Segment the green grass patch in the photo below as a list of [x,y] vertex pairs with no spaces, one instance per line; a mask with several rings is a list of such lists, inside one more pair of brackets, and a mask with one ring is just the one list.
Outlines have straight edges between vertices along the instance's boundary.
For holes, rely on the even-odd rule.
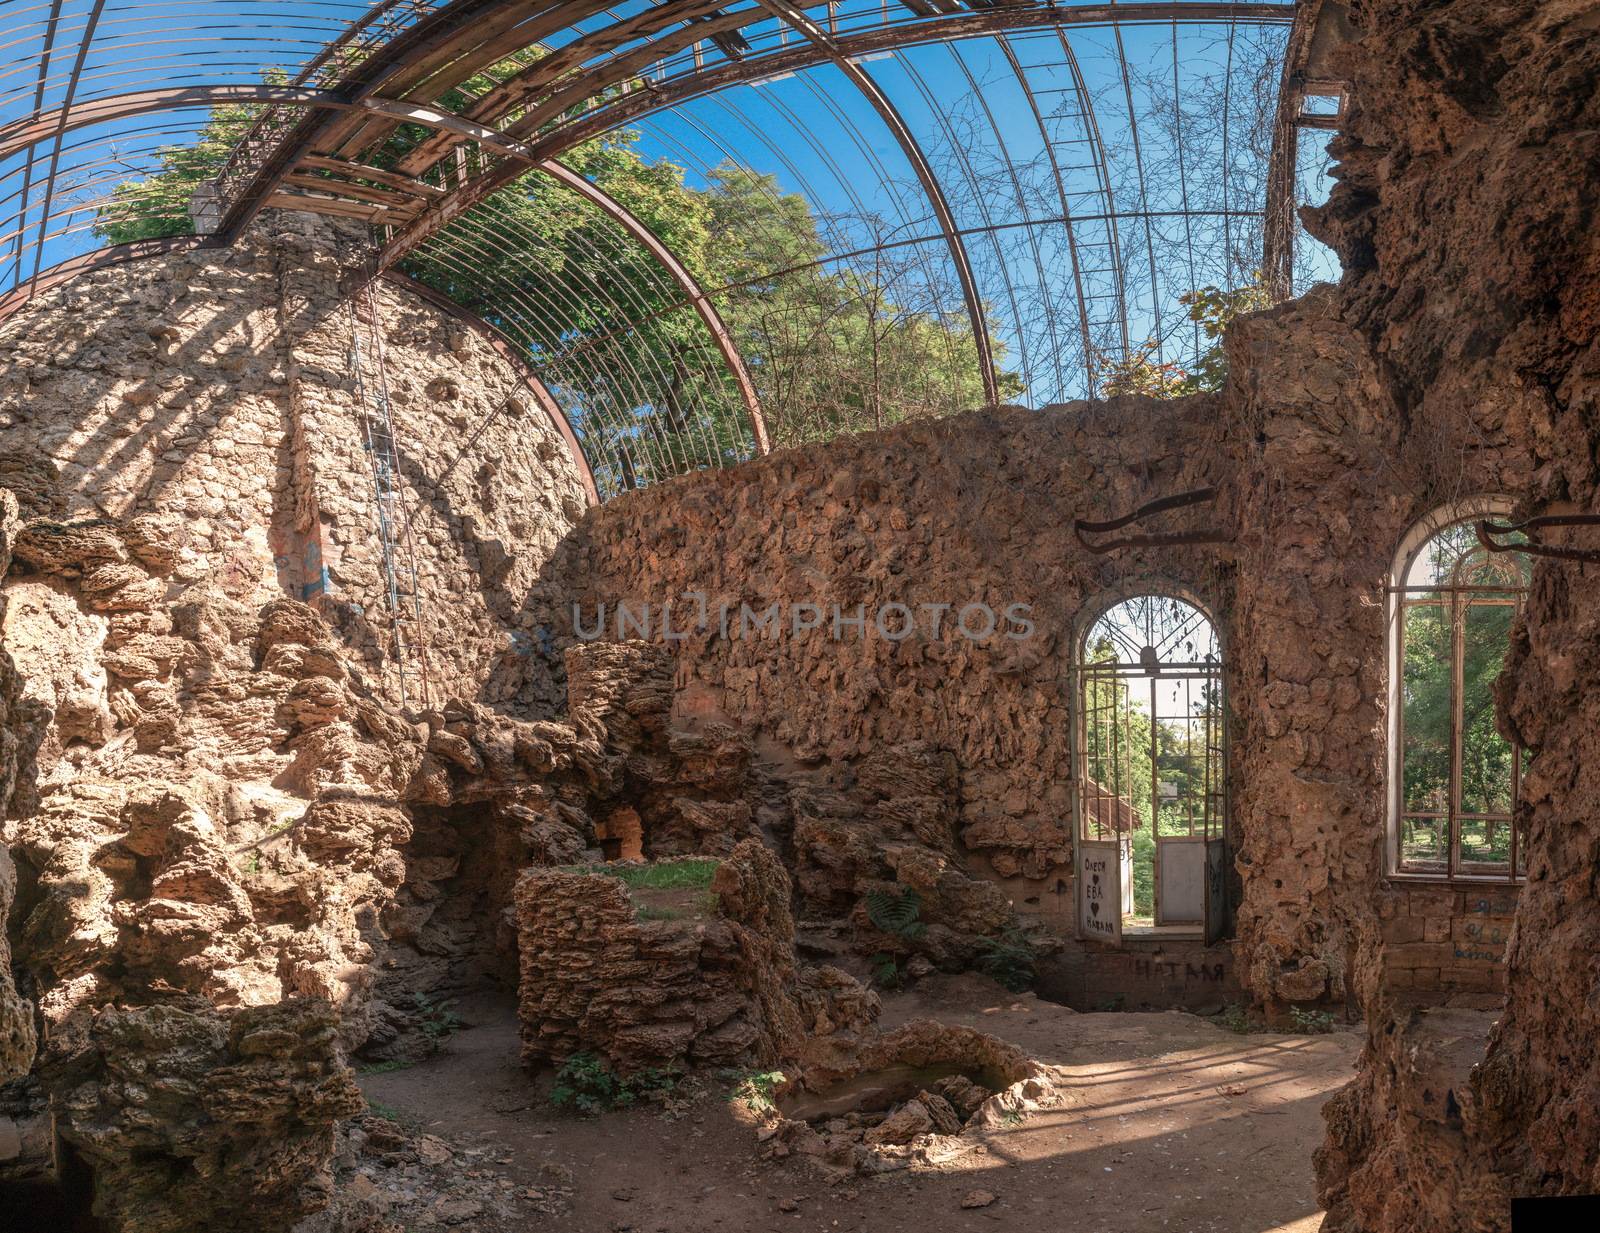
[[1144,827],[1132,831],[1132,875],[1134,914],[1141,917],[1154,917],[1154,866],[1156,850],[1156,839],[1150,828]]
[[390,1073],[410,1068],[414,1063],[406,1061],[394,1060],[384,1060],[361,1066],[358,1072],[363,1075],[370,1075]]
[[682,860],[644,864],[579,865],[564,867],[566,871],[592,875],[604,875],[618,879],[631,889],[666,890],[687,890],[708,889],[721,862],[715,859],[692,858]]

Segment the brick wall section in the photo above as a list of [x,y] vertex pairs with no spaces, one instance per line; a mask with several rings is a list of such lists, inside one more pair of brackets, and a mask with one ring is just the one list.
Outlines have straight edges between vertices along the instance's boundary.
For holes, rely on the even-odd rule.
[[1384,986],[1397,993],[1503,993],[1505,989],[1505,952],[1514,918],[1518,894],[1517,887],[1456,887],[1392,882],[1379,902],[1384,954]]
[[1231,944],[1225,942],[1207,946],[1201,940],[1153,939],[1127,939],[1121,951],[1095,942],[1068,950],[1044,968],[1043,991],[1079,1011],[1116,1010],[1132,1011],[1180,1008],[1198,1012],[1218,1010],[1226,1005],[1245,1001],[1246,996],[1238,981]]

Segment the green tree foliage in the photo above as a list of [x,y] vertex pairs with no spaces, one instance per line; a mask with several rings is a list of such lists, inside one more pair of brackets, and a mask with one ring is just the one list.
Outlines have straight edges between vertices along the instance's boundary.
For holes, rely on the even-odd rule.
[[[1496,727],[1492,685],[1502,670],[1515,611],[1510,591],[1424,592],[1414,596],[1404,610],[1402,688],[1404,731],[1404,802],[1407,813],[1500,813],[1511,812],[1515,752]],[[1516,559],[1497,574],[1473,570],[1478,553],[1470,523],[1448,528],[1427,546],[1426,577],[1447,584],[1455,575],[1468,584],[1515,587],[1521,584],[1526,561]],[[1468,819],[1461,823],[1464,859],[1505,861],[1509,853],[1509,831],[1505,824]],[[1445,860],[1445,824],[1419,820],[1407,827],[1409,853],[1420,860]],[[1452,749],[1455,724],[1460,723],[1460,779],[1457,800],[1451,801]],[[1459,652],[1462,679],[1457,691],[1455,668]],[[1458,574],[1456,567],[1465,554],[1467,567]]]
[[1158,342],[1149,340],[1120,359],[1097,350],[1094,357],[1099,391],[1103,397],[1131,394],[1164,399],[1220,390],[1227,378],[1227,364],[1222,339],[1229,325],[1241,315],[1270,307],[1271,300],[1260,271],[1256,270],[1248,283],[1227,290],[1211,285],[1182,294],[1178,301],[1186,307],[1188,319],[1198,325],[1209,346],[1202,352],[1192,369],[1158,359]]
[[[103,242],[114,244],[194,233],[188,207],[198,186],[216,176],[236,143],[249,129],[264,108],[256,104],[230,104],[214,107],[192,144],[163,147],[157,154],[162,169],[149,176],[119,183],[99,211],[92,230]],[[287,74],[270,69],[262,75],[266,85],[286,84]]]
[[1220,391],[1227,377],[1226,355],[1222,343],[1223,334],[1237,317],[1270,307],[1271,299],[1261,271],[1256,269],[1248,283],[1229,289],[1222,289],[1211,285],[1182,294],[1178,299],[1188,310],[1189,319],[1200,326],[1204,336],[1211,344],[1201,355],[1189,377],[1192,392]]
[[[776,447],[792,445],[981,406],[983,391],[969,322],[936,308],[951,298],[929,287],[926,269],[940,267],[912,249],[887,251],[845,269],[830,266],[818,216],[801,196],[782,193],[775,179],[729,165],[715,169],[701,188],[688,185],[683,166],[641,156],[636,133],[622,129],[568,151],[562,161],[608,193],[652,231],[708,290],[746,359]],[[451,225],[405,263],[405,270],[501,329],[563,382],[598,461],[613,459],[611,481],[628,488],[717,459],[730,462],[748,451],[747,415],[737,389],[694,308],[633,239],[601,212],[542,174],[530,170]],[[197,185],[214,176],[259,109],[218,107],[194,144],[162,151],[160,172],[120,186],[95,225],[107,242],[189,233],[188,203]],[[459,111],[544,53],[534,49],[494,66],[440,101]],[[433,134],[421,126],[402,126],[372,162],[388,169]],[[1006,374],[1001,397],[1020,394],[1021,380]]]

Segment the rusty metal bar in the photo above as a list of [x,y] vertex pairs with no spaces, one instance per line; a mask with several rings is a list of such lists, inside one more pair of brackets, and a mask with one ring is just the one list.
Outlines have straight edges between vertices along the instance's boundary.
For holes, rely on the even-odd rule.
[[1127,515],[1097,523],[1078,518],[1074,523],[1074,532],[1081,546],[1091,553],[1102,555],[1118,549],[1136,547],[1148,547],[1229,542],[1232,536],[1220,531],[1210,530],[1126,536],[1097,544],[1091,543],[1087,535],[1116,531],[1162,512],[1210,502],[1216,498],[1218,490],[1211,486],[1158,499],[1142,506]]
[[[1286,3],[1210,3],[1197,0],[1174,0],[1164,3],[1053,6],[1025,4],[968,11],[944,17],[839,36],[833,43],[841,54],[853,59],[915,45],[1057,26],[1100,26],[1199,22],[1288,24],[1294,8]],[[637,118],[736,85],[782,77],[826,62],[829,58],[814,45],[799,42],[771,53],[697,70],[615,98],[572,119],[533,143],[542,156],[552,155]]]
[[[63,0],[52,0],[50,13],[44,34],[34,95],[33,114],[37,117],[42,111],[56,35],[60,20]],[[33,161],[31,157],[24,162],[18,218],[25,222],[31,192]],[[21,283],[25,227],[18,226],[13,247],[14,285]]]
[[0,159],[7,158],[59,132],[63,134],[84,127],[153,112],[191,108],[208,108],[231,103],[279,104],[315,108],[347,108],[354,106],[330,92],[318,89],[282,86],[215,85],[211,86],[158,88],[103,97],[74,104],[70,100],[51,112],[32,115],[0,128]]
[[[257,167],[245,169],[237,165],[248,153],[248,142],[241,144],[223,175],[224,181],[237,174],[248,178],[239,192],[225,196],[222,216],[210,242],[216,246],[232,243],[304,155],[314,152],[315,143],[333,120],[331,106],[354,107],[377,92],[378,83],[390,74],[428,55],[481,17],[484,11],[501,7],[508,0],[458,0],[426,16],[358,61],[334,93],[340,104],[327,105],[301,118],[287,133],[273,142]],[[262,134],[260,144],[264,146],[272,134]]]
[[[1299,0],[1296,6],[1281,73],[1266,186],[1266,216],[1263,240],[1263,276],[1274,303],[1293,295],[1295,252],[1295,199],[1298,177],[1299,132],[1302,128],[1333,129],[1343,124],[1347,102],[1344,83],[1316,80],[1314,59],[1327,57],[1318,48],[1318,34],[1326,18],[1335,35],[1345,20],[1338,6],[1325,4],[1325,0]],[[1307,93],[1338,92],[1341,102],[1338,116],[1308,116],[1302,113]]]
[[608,194],[579,174],[552,160],[544,160],[538,169],[594,205],[620,225],[660,263],[691,302],[734,380],[750,421],[757,454],[770,453],[770,443],[766,423],[753,382],[729,330],[718,311],[702,290],[697,279],[644,223]]
[[95,0],[86,20],[83,34],[66,88],[61,113],[62,123],[55,130],[49,168],[44,181],[45,189],[38,227],[38,238],[35,245],[32,278],[39,277],[50,212],[56,188],[56,181],[65,132],[64,119],[71,108],[106,0]]
[[829,58],[874,108],[907,158],[922,185],[950,251],[973,332],[974,344],[987,404],[999,404],[998,382],[985,310],[965,245],[957,233],[957,224],[942,187],[923,151],[892,102],[865,71],[841,50],[825,30],[810,19],[803,10],[783,0],[758,0],[762,7],[798,31]]
[[85,273],[113,267],[154,256],[197,248],[201,243],[201,237],[185,235],[110,246],[63,261],[36,275],[0,298],[0,322],[4,321],[41,293]]
[[1492,536],[1519,533],[1546,528],[1585,526],[1600,526],[1600,514],[1574,514],[1570,515],[1544,515],[1508,524],[1479,519],[1475,526],[1477,539],[1490,553],[1521,552],[1531,556],[1600,564],[1600,549],[1584,549],[1550,545],[1532,539],[1511,543],[1499,543]]

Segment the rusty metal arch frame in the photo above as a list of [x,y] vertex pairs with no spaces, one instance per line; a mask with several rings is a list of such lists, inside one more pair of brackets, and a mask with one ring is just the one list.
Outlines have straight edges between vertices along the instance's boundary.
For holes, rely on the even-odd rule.
[[[700,317],[738,390],[749,421],[757,454],[770,452],[770,440],[763,411],[744,360],[724,320],[695,277],[661,239],[623,205],[586,178],[553,159],[535,157],[526,146],[491,129],[437,109],[416,104],[369,97],[348,109],[370,111],[458,134],[494,151],[504,159],[499,171],[504,183],[530,169],[539,171],[590,203],[619,225],[661,264]],[[374,274],[389,270],[422,239],[465,211],[467,204],[452,208],[453,196],[448,191],[429,213],[417,218],[379,250],[372,267]],[[351,174],[362,174],[359,165],[352,165]]]
[[[1291,23],[1295,6],[1284,1],[1220,3],[1209,0],[1159,0],[1155,2],[1059,5],[1050,0],[1017,0],[1011,3],[940,13],[922,20],[832,36],[833,45],[844,56],[855,59],[914,46],[1028,30],[1078,26],[1161,25],[1193,23]],[[555,153],[649,113],[737,85],[783,77],[829,61],[830,56],[815,44],[804,42],[755,56],[742,57],[620,94],[584,111],[583,115],[536,138],[532,132],[519,132],[515,123],[505,131],[528,140],[542,154]],[[738,15],[748,25],[757,10],[745,10]],[[702,28],[701,38],[710,37],[710,28]]]
[[737,388],[749,420],[757,454],[767,454],[771,448],[767,425],[749,371],[728,327],[698,281],[667,246],[634,214],[586,178],[557,161],[546,159],[534,165],[536,169],[598,208],[645,248],[662,266],[686,297],[709,333]]
[[[1232,23],[1241,20],[1288,22],[1291,9],[1283,4],[1215,4],[1181,0],[1177,3],[1056,7],[1052,5],[1025,4],[940,15],[933,19],[835,39],[787,0],[759,0],[760,6],[806,36],[806,45],[755,59],[736,58],[713,69],[690,75],[670,86],[623,92],[623,105],[601,106],[583,119],[546,134],[521,131],[532,126],[528,116],[512,122],[498,137],[526,140],[521,156],[542,158],[638,116],[733,85],[823,63],[836,63],[881,115],[922,182],[949,245],[973,328],[985,385],[991,402],[997,397],[997,384],[981,296],[938,180],[889,101],[854,61],[859,56],[880,50],[1020,29],[1070,25],[1156,23],[1210,20]],[[469,179],[400,229],[380,257],[380,268],[395,263],[437,231],[512,180],[521,171],[503,163]],[[498,7],[493,0],[463,0],[459,12],[482,15]],[[1102,192],[1108,192],[1102,144],[1094,133]],[[722,21],[731,28],[747,25],[754,10],[745,10]],[[1126,316],[1119,257],[1113,252],[1118,301]],[[398,64],[422,57],[399,50],[390,57]],[[526,70],[524,76],[545,65],[542,60]],[[294,139],[309,144],[316,137],[302,135]],[[486,121],[494,114],[473,108]],[[530,97],[532,89],[506,97]],[[1111,245],[1116,250],[1113,219]]]
[[[241,146],[233,171],[243,192],[227,197],[219,244],[232,238],[227,231],[268,202],[366,217],[414,236],[465,212],[501,183],[554,157],[577,142],[690,99],[843,58],[869,81],[853,59],[883,51],[988,35],[1004,46],[1004,32],[1044,28],[1063,36],[1068,26],[1107,26],[1116,32],[1125,92],[1127,61],[1120,47],[1121,26],[1193,23],[1300,25],[1321,0],[1302,0],[1298,7],[1283,3],[1209,3],[1193,0],[1120,4],[1057,4],[1052,0],[1009,0],[1005,3],[970,3],[965,10],[943,0],[894,4],[826,4],[804,0],[763,0],[728,13],[710,0],[678,0],[625,16],[609,11],[604,0],[562,4],[533,0],[449,0],[429,9],[430,0],[382,0],[346,26],[299,70],[289,87],[199,86],[107,97],[89,74],[79,92],[86,54],[95,36],[92,22],[83,31],[72,73],[48,74],[73,56],[54,38],[62,0],[40,0],[39,9],[50,9],[49,35],[40,54],[33,116],[0,129],[0,144],[35,150],[22,165],[21,220],[39,231],[28,295],[69,275],[61,271],[98,268],[102,261],[92,254],[40,271],[63,133],[114,117],[108,110],[145,95],[141,110],[155,111],[205,105],[231,88],[234,100],[264,104],[255,147]],[[575,81],[598,82],[608,74],[624,73],[620,90],[603,94],[599,85],[582,109],[563,114],[547,129],[517,130],[519,120],[494,111],[482,95],[465,110],[476,131],[435,127],[441,150],[447,133],[459,173],[432,185],[351,159],[336,167],[312,147],[319,132],[384,132],[403,122],[427,122],[417,109],[429,106],[428,91],[478,59],[516,46],[533,24],[576,36],[556,48],[566,52],[567,72],[530,87],[525,96],[541,103],[544,92],[569,93]],[[1038,217],[991,228],[957,228],[952,217],[939,220],[942,243],[960,245],[963,235],[1061,220]],[[823,33],[824,44],[785,36],[797,28],[776,10],[788,10]],[[715,312],[709,297],[719,290],[679,284],[688,304]],[[44,211],[29,211],[29,185],[48,166]],[[755,392],[741,356],[729,369],[747,402]],[[962,298],[985,313],[973,272],[967,261]],[[366,184],[308,182],[306,170],[364,179]],[[64,102],[47,116],[40,113],[48,77],[52,92],[66,91]],[[1109,227],[1135,215],[1109,200],[1102,216]],[[1268,249],[1273,246],[1274,183],[1268,183]],[[20,226],[13,244],[19,282],[25,243]],[[1118,288],[1124,332],[1128,322],[1119,261]],[[985,368],[986,388],[993,389],[995,358],[990,354]],[[299,189],[342,194],[346,197],[295,197]],[[988,351],[990,332],[974,327],[974,341]],[[1140,166],[1142,218],[1156,217],[1145,198]],[[170,94],[189,101],[160,104],[152,95]],[[1184,192],[1184,222],[1207,211],[1192,210]],[[509,139],[522,147],[513,154],[496,145]],[[433,108],[433,118],[464,119]],[[407,89],[389,90],[387,84],[404,79]],[[74,201],[65,212],[94,208]],[[47,160],[41,155],[53,137],[55,148]],[[1097,142],[1097,163],[1105,157],[1104,142]],[[1273,171],[1282,168],[1275,142]],[[742,52],[728,42],[730,35],[746,47]],[[108,0],[92,0],[96,14]],[[475,144],[481,153],[464,158]]]
[[906,157],[923,188],[955,267],[971,328],[987,405],[999,403],[999,389],[987,318],[965,243],[957,233],[957,223],[934,169],[896,107],[868,73],[840,50],[828,33],[809,18],[803,10],[783,0],[757,0],[760,5],[811,41],[864,97],[883,122],[886,129]]
[[[432,107],[371,96],[353,102],[336,93],[305,86],[183,87],[110,96],[74,106],[69,103],[54,111],[0,129],[0,160],[21,152],[43,140],[60,139],[66,132],[111,120],[179,108],[208,107],[228,103],[251,103],[295,106],[317,111],[366,111],[430,127],[484,145],[512,162],[518,171],[537,170],[589,202],[622,227],[658,261],[695,309],[729,371],[749,419],[756,451],[762,455],[770,451],[770,439],[753,380],[725,322],[694,276],[662,241],[630,211],[587,179],[552,159],[534,159],[524,146],[485,127]],[[289,172],[266,200],[287,208],[329,209],[316,198],[280,192]],[[393,185],[399,176],[351,162],[342,173]],[[398,261],[399,251],[386,245],[372,271],[381,274]],[[328,160],[308,155],[299,165],[326,167]],[[225,243],[220,229],[204,240],[209,247]],[[331,180],[324,188],[331,193],[347,187]]]

